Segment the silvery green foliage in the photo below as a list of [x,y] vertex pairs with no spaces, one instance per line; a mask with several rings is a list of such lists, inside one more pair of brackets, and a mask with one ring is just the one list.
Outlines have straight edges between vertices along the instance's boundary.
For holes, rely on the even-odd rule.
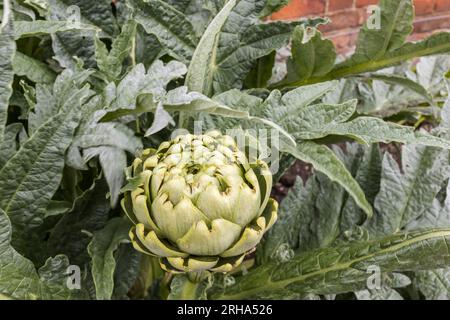
[[[0,10],[0,297],[19,299],[63,299],[182,298],[193,279],[181,274],[169,284],[158,264],[144,259],[126,242],[128,225],[117,205],[124,182],[123,170],[142,148],[152,148],[169,139],[175,128],[193,130],[196,121],[202,120],[206,129],[269,129],[279,133],[283,170],[296,158],[314,165],[314,174],[305,183],[299,180],[280,206],[280,220],[258,248],[254,267],[246,271],[253,261],[244,261],[245,268],[231,275],[208,277],[188,293],[191,298],[248,298],[335,299],[341,293],[354,292],[355,298],[448,298],[448,264],[449,212],[448,161],[450,112],[448,82],[450,34],[438,33],[416,43],[405,42],[412,29],[413,6],[411,0],[381,0],[382,21],[389,25],[378,32],[365,26],[361,29],[355,54],[347,59],[336,58],[334,46],[315,29],[327,21],[321,18],[287,22],[262,21],[288,2],[284,0],[147,0],[99,1],[77,0],[2,0]],[[381,292],[366,288],[366,267],[375,264],[381,266],[384,280]],[[81,290],[68,290],[66,272],[70,264],[80,266]],[[402,149],[400,162],[378,148],[378,142],[410,144]],[[430,134],[405,124],[419,124],[426,120],[436,128]],[[345,152],[331,144],[353,139],[363,145],[347,143]],[[288,59],[281,69],[276,57],[281,51]],[[415,66],[406,60],[427,55]],[[408,281],[400,274],[408,270]]]

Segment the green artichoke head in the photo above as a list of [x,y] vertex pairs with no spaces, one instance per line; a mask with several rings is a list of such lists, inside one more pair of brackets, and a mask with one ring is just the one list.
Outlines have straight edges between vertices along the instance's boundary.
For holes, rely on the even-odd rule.
[[232,137],[214,131],[203,135],[180,135],[171,141],[162,143],[158,149],[145,149],[127,170],[128,183],[122,203],[122,207],[134,224],[130,232],[130,237],[135,248],[144,253],[159,257],[162,268],[168,271],[179,272],[198,272],[207,270],[215,272],[229,272],[239,265],[247,254],[253,250],[264,234],[276,221],[278,203],[270,197],[272,182],[272,175],[266,163],[258,160],[250,164],[244,153],[238,149],[236,142]]

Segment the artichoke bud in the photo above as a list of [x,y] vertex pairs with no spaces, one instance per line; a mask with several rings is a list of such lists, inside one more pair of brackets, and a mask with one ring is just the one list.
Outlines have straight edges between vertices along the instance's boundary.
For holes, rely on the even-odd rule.
[[135,248],[142,252],[160,258],[161,267],[166,271],[179,272],[199,272],[203,271],[230,272],[241,264],[246,254],[252,251],[260,241],[263,235],[276,221],[278,203],[269,197],[272,185],[272,176],[266,163],[260,160],[250,163],[244,153],[240,150],[232,137],[214,131],[203,135],[181,135],[169,142],[162,143],[158,149],[145,149],[126,171],[128,181],[122,201],[122,208],[134,224],[130,232],[130,237]]

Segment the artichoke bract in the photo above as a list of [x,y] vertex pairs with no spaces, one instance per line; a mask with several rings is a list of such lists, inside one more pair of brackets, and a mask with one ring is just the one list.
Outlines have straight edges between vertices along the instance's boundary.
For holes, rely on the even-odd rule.
[[231,137],[215,131],[200,135],[181,135],[169,142],[163,142],[158,149],[145,149],[127,170],[128,183],[122,203],[122,207],[134,224],[130,232],[130,237],[135,248],[144,253],[159,257],[162,268],[167,271],[180,272],[198,272],[207,270],[215,272],[228,272],[240,265],[246,255],[253,250],[264,234],[276,221],[278,203],[270,197],[272,182],[272,175],[266,163],[260,160],[250,163],[244,153],[238,149],[236,141]]

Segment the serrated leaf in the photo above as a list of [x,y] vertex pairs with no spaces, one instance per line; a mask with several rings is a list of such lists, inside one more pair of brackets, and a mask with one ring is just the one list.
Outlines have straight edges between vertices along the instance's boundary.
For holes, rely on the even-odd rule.
[[418,144],[426,146],[431,146],[448,149],[450,148],[450,141],[422,132],[415,132],[413,127],[404,126],[391,122],[386,122],[378,118],[362,116],[345,123],[339,123],[329,127],[320,134],[317,133],[316,138],[323,137],[330,135],[340,135],[347,136],[360,142],[369,145],[373,143],[380,142],[390,143],[391,142],[398,142],[406,144]]
[[294,27],[298,25],[316,25],[322,23],[323,19],[316,19],[287,23],[283,22],[259,23],[258,19],[265,5],[265,0],[242,0],[240,1],[229,1],[210,24],[197,47],[187,79],[186,84],[190,90],[201,92],[207,96],[211,96],[235,88],[241,88],[245,77],[249,72],[257,59],[270,54],[287,43]]
[[19,146],[16,141],[17,136],[22,129],[23,131],[23,127],[22,123],[12,123],[5,128],[4,136],[4,140],[0,144],[0,170],[4,165],[16,152]]
[[52,39],[52,48],[55,54],[55,58],[63,68],[75,70],[80,59],[86,68],[96,68],[95,53],[95,38],[97,35],[103,37],[110,38],[114,36],[118,33],[118,26],[115,18],[112,12],[112,7],[110,1],[106,0],[102,0],[94,2],[87,0],[49,0],[50,9],[46,18],[51,21],[66,21],[68,20],[92,25],[101,30],[100,32],[88,30],[78,30],[62,32],[58,32],[51,35]]
[[130,290],[136,281],[138,277],[141,266],[140,264],[143,258],[147,258],[143,256],[143,254],[134,249],[131,245],[125,244],[120,245],[115,254],[116,266],[114,274],[114,288],[113,292],[112,299],[124,299],[128,298],[127,294]]
[[[103,36],[111,37],[117,35],[119,32],[119,28],[112,12],[112,7],[109,0],[101,0],[93,2],[89,0],[47,0],[51,12],[50,13],[53,17],[57,16],[61,18],[66,16],[66,19],[56,19],[59,20],[66,20],[75,21],[95,26],[102,30]],[[79,7],[79,16],[77,16],[78,12],[74,11],[73,6]],[[72,11],[68,9],[72,7]]]
[[78,289],[69,289],[67,284],[69,279],[68,278],[69,274],[68,269],[71,264],[65,255],[58,255],[52,258],[48,258],[44,265],[38,269],[39,279],[41,286],[41,299],[48,300],[48,299],[57,300],[66,300],[87,299],[88,296],[86,291],[82,288]]
[[2,22],[0,28],[0,102],[0,142],[2,142],[4,138],[4,133],[7,120],[9,100],[12,94],[12,84],[14,76],[12,64],[16,50],[16,46],[13,35],[14,34],[12,13],[9,9],[9,1],[4,1],[4,10]]
[[413,31],[412,23],[414,18],[414,10],[412,0],[401,0],[397,1],[387,0],[381,0],[379,10],[380,16],[380,28],[374,27],[371,28],[368,23],[364,25],[360,32],[358,37],[356,51],[354,55],[358,57],[360,56],[366,59],[376,59],[383,56],[387,52],[392,51],[401,47],[409,34]]
[[240,277],[235,284],[225,288],[215,288],[210,297],[214,299],[228,299],[273,298],[285,296],[291,293],[304,294],[310,293],[319,294],[341,293],[363,289],[367,284],[367,267],[376,265],[385,273],[396,271],[410,271],[432,269],[447,266],[450,261],[450,253],[448,249],[448,242],[450,238],[450,229],[437,229],[435,230],[421,231],[392,235],[382,239],[358,243],[353,243],[301,253],[285,263],[270,262],[251,270],[245,275]]
[[131,0],[126,3],[133,11],[133,15],[135,20],[144,27],[147,32],[155,35],[162,44],[177,58],[186,63],[190,60],[194,52],[198,40],[192,25],[182,13],[170,5],[163,1],[157,0],[151,0],[147,2],[139,2],[135,0]]
[[[446,197],[443,203],[437,198],[434,199],[429,207],[420,216],[413,220],[409,221],[405,228],[405,229],[410,230],[415,230],[419,228],[432,227],[445,227],[450,226],[450,183],[448,183],[446,190]],[[437,186],[433,186],[434,191]]]
[[82,266],[91,261],[86,248],[92,238],[84,231],[86,231],[91,234],[103,228],[109,219],[110,203],[105,196],[108,190],[107,184],[104,180],[96,179],[92,185],[74,200],[70,212],[61,218],[51,231],[47,243],[47,249],[49,254],[54,255],[61,253],[67,255],[72,263]]
[[236,4],[236,0],[229,0],[226,4],[209,25],[199,42],[194,53],[186,76],[185,85],[192,91],[196,91],[202,93],[207,94],[211,91],[213,76],[212,70],[215,62],[214,57],[218,49],[218,36],[231,11]]
[[265,17],[275,12],[279,11],[282,7],[286,6],[289,2],[289,0],[267,0],[265,6],[260,15],[261,17]]
[[313,165],[315,169],[326,174],[330,179],[339,183],[354,199],[360,208],[362,208],[369,217],[374,213],[371,206],[368,202],[362,189],[352,176],[345,166],[336,156],[332,151],[325,146],[316,144],[312,142],[303,142],[294,147],[287,145],[283,146],[283,151],[291,154],[297,158]]
[[349,101],[336,105],[329,105],[325,104],[309,105],[300,109],[295,116],[288,121],[285,121],[284,125],[291,134],[297,139],[310,140],[323,137],[322,132],[327,130],[327,128],[332,127],[340,123],[343,123],[349,120],[356,111],[357,100],[349,100]]
[[294,82],[280,86],[274,83],[273,87],[290,87],[332,80],[379,70],[394,66],[411,59],[418,57],[440,54],[450,52],[450,33],[440,32],[441,33],[436,33],[425,39],[419,42],[413,43],[407,43],[395,50],[388,52],[383,56],[379,58],[371,60],[367,60],[362,57],[338,64],[334,68],[330,73],[325,76],[316,78],[311,78],[304,83],[303,81]]
[[165,93],[165,88],[169,82],[183,76],[186,72],[186,68],[184,64],[176,61],[172,61],[166,64],[159,60],[156,60],[150,67],[146,73],[144,65],[140,64],[136,65],[122,80],[117,87],[117,98],[113,103],[112,110],[123,109],[134,109],[136,105],[136,100],[139,95],[149,93],[158,97]]
[[416,273],[415,284],[427,300],[450,300],[450,268],[443,268],[429,271],[420,271]]
[[10,218],[14,228],[17,232],[13,233],[13,242],[18,251],[30,253],[33,249],[26,244],[32,234],[26,232],[41,224],[47,207],[61,180],[64,163],[64,153],[72,141],[74,132],[80,121],[80,114],[79,107],[90,95],[88,87],[76,91],[73,96],[78,98],[69,101],[69,105],[64,105],[58,113],[40,126],[21,147],[17,153],[6,163],[0,171],[0,191],[2,195],[0,202],[0,206]]
[[47,64],[28,56],[19,52],[16,52],[13,62],[13,67],[14,73],[20,76],[25,76],[32,81],[38,83],[51,83],[55,80],[56,76],[55,72],[49,68]]
[[38,290],[37,275],[32,262],[22,256],[10,245],[12,229],[10,221],[4,211],[0,208],[0,247],[2,254],[0,260],[0,292],[16,299],[38,299]]
[[311,104],[335,88],[337,84],[337,81],[333,81],[309,86],[300,87],[290,91],[283,95],[277,90],[272,91],[266,101],[267,107],[261,111],[266,118],[281,124],[288,122],[292,119],[292,115],[302,111],[305,107]]
[[444,76],[450,69],[450,57],[447,55],[435,55],[437,56],[424,57],[420,59],[416,66],[416,71],[417,73],[416,78],[412,78],[429,91],[434,94],[438,94],[440,90],[444,89],[445,85],[442,80]]
[[416,93],[424,98],[428,102],[433,106],[433,98],[431,94],[420,84],[409,79],[405,77],[390,74],[376,73],[377,74],[372,74],[367,77],[369,78],[379,80],[392,84],[399,85],[404,87]]
[[[350,159],[350,164],[347,164],[348,167],[355,179],[361,187],[369,203],[373,205],[375,198],[379,192],[382,166],[382,157],[379,146],[376,144],[372,145],[367,149],[363,146],[352,144],[346,144],[347,153],[355,155],[354,159]],[[340,222],[341,228],[344,232],[352,229],[356,226],[362,224],[365,220],[365,215],[363,211],[352,198],[348,198],[345,203],[342,209]]]
[[[248,22],[242,23],[240,20],[236,21],[237,17],[242,17],[238,14],[239,6],[245,1],[241,1],[234,9],[234,15],[231,15],[225,24],[218,45],[219,49],[214,65],[213,87],[214,93],[220,93],[235,88],[241,88],[246,74],[250,71],[255,60],[261,57],[265,56],[287,44],[294,27],[301,24],[309,24],[314,25],[323,21],[321,20],[317,21],[313,20],[304,22],[294,22],[290,23],[280,22],[274,22],[267,24],[256,24],[248,25]],[[236,25],[248,27],[246,29],[236,30]],[[254,18],[250,15],[247,20],[251,22]],[[241,34],[236,34],[236,38],[233,37],[234,33],[241,31]],[[254,2],[262,2],[258,0]]]
[[127,165],[127,160],[126,153],[121,149],[115,147],[99,146],[98,147],[88,148],[84,150],[84,156],[86,163],[90,159],[97,156],[99,157],[99,161],[103,171],[104,175],[109,187],[110,193],[111,206],[113,207],[117,204],[121,188],[123,184],[124,180],[124,175],[123,170]]
[[116,264],[113,254],[121,243],[129,242],[128,231],[129,233],[130,223],[122,218],[114,218],[109,221],[105,228],[94,233],[94,237],[88,246],[88,252],[92,259],[92,275],[94,280],[96,291],[96,297],[100,300],[110,300],[113,293],[114,283],[114,272]]
[[265,56],[258,59],[248,74],[244,82],[245,88],[266,88],[268,83],[272,76],[272,71],[275,63],[276,57],[276,51],[274,51],[270,54]]
[[59,32],[78,30],[100,31],[101,30],[90,24],[78,23],[71,21],[53,21],[38,20],[34,21],[15,21],[15,38],[16,40],[24,38],[52,34]]
[[97,65],[99,69],[106,74],[109,78],[113,80],[119,77],[122,71],[123,60],[129,55],[132,48],[133,41],[135,41],[136,27],[136,23],[130,19],[122,28],[122,31],[118,37],[113,41],[111,49],[108,53],[108,51],[105,44],[99,39],[95,37]]
[[383,287],[378,289],[366,290],[356,291],[355,294],[358,300],[384,300],[382,301],[389,300],[403,300],[403,297],[394,289],[387,287]]
[[0,257],[0,294],[15,299],[27,299],[31,300],[42,299],[73,299],[85,297],[84,292],[79,290],[72,291],[67,288],[66,283],[67,276],[65,273],[68,266],[68,262],[67,257],[61,255],[54,258],[49,258],[44,266],[40,269],[38,274],[32,262],[19,254],[10,244],[12,230],[10,221],[4,211],[0,208],[0,250],[2,254]]
[[292,57],[287,61],[288,73],[285,80],[288,83],[295,81],[303,81],[307,78],[324,76],[332,70],[336,59],[336,53],[334,45],[332,41],[327,39],[323,39],[320,32],[312,28],[307,28],[303,27],[296,27],[292,35]]
[[[446,159],[446,153],[439,149],[410,145],[404,147],[402,154],[402,165],[400,168],[395,160],[388,154],[384,157],[382,175],[380,186],[380,191],[376,198],[375,203],[376,214],[374,215],[373,219],[367,222],[367,228],[375,234],[389,234],[403,229],[408,222],[416,219],[427,211],[432,204],[437,194],[441,188],[441,184],[449,175],[448,159]],[[418,226],[422,228],[426,226]]]

